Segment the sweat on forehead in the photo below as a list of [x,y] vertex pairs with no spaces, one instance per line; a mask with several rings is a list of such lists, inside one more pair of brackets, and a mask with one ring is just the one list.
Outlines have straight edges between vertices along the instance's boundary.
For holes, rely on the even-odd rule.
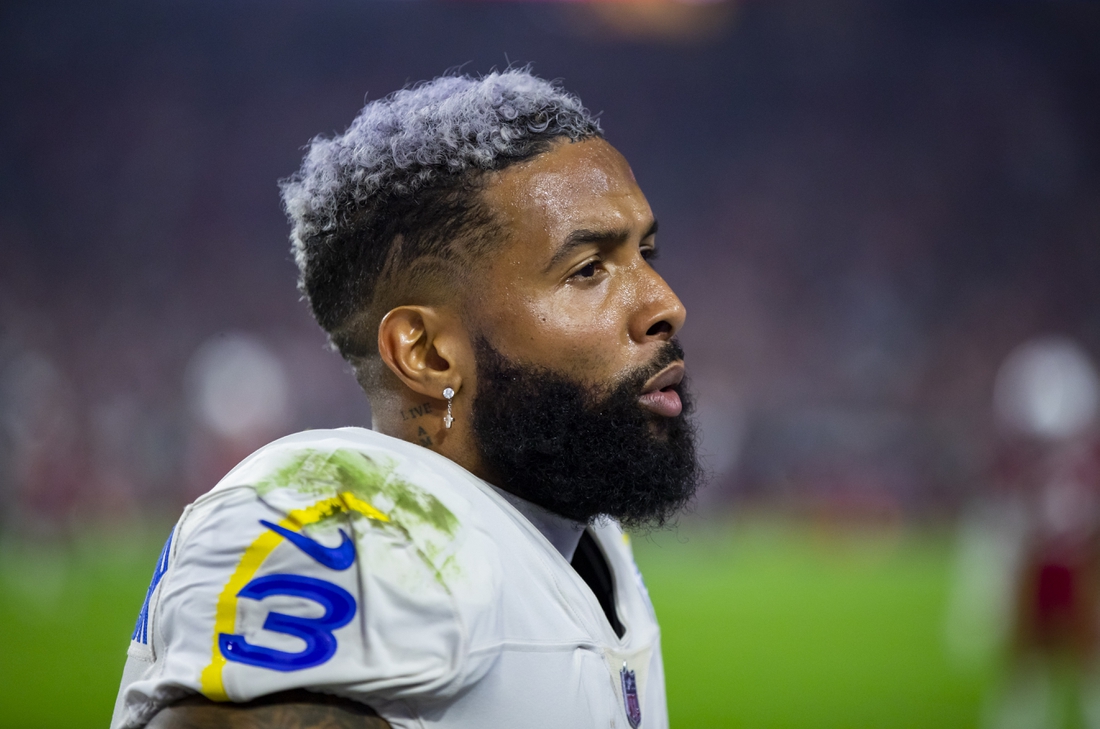
[[375,355],[376,324],[386,312],[378,309],[407,302],[398,299],[424,291],[448,267],[459,267],[493,239],[491,215],[478,202],[483,173],[502,169],[547,150],[555,139],[579,140],[603,136],[598,123],[575,96],[521,68],[474,78],[467,76],[446,76],[408,88],[367,104],[342,136],[313,138],[299,172],[280,183],[284,206],[291,224],[292,251],[299,270],[299,286],[317,320],[347,358]]

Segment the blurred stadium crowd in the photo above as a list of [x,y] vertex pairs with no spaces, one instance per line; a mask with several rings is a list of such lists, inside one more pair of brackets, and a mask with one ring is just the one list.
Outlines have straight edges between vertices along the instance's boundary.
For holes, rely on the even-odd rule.
[[316,131],[343,129],[363,101],[461,64],[472,74],[518,61],[566,84],[602,115],[607,136],[628,156],[661,221],[662,270],[691,312],[684,334],[712,480],[698,508],[750,503],[843,520],[897,521],[948,516],[1030,472],[1069,441],[1089,452],[1097,394],[1093,363],[1100,351],[1100,12],[1095,4],[1062,2],[972,3],[746,3],[674,7],[664,19],[544,4],[352,3],[317,3],[5,4],[0,25],[0,90],[4,103],[0,156],[0,530],[27,535],[62,534],[82,522],[175,514],[252,449],[275,436],[303,428],[370,424],[366,401],[297,298],[275,181],[296,169],[301,147]]

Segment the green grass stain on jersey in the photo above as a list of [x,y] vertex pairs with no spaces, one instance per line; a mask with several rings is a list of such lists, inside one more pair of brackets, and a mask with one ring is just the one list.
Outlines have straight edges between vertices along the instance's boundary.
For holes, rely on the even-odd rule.
[[377,461],[358,451],[347,449],[328,451],[306,449],[294,455],[288,463],[254,486],[261,497],[275,489],[292,489],[300,493],[325,498],[347,491],[377,508],[385,501],[393,502],[393,506],[386,515],[397,525],[407,529],[413,522],[430,526],[436,531],[453,538],[459,525],[458,519],[435,496],[395,475],[395,463]]

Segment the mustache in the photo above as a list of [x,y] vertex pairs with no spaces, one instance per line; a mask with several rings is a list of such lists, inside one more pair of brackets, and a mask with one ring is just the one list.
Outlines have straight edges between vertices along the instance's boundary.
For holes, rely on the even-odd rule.
[[[640,390],[651,378],[673,363],[684,359],[684,351],[678,339],[670,339],[662,345],[650,363],[641,366],[628,373],[621,381],[632,386],[636,385],[636,389]],[[679,391],[679,384],[672,389]]]

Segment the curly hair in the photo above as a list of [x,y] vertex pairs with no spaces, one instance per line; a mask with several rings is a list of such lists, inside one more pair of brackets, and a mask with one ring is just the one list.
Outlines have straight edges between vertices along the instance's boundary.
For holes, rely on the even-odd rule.
[[491,214],[479,200],[485,173],[504,168],[548,150],[555,139],[582,140],[603,135],[597,120],[585,109],[577,97],[521,68],[481,76],[442,76],[368,103],[342,136],[313,139],[298,173],[280,182],[283,204],[292,225],[291,244],[299,272],[299,286],[315,317],[342,355],[360,369],[360,358],[377,358],[377,325],[388,310],[403,303],[436,303],[448,295],[446,282],[460,281],[477,258],[491,249],[500,236]]

